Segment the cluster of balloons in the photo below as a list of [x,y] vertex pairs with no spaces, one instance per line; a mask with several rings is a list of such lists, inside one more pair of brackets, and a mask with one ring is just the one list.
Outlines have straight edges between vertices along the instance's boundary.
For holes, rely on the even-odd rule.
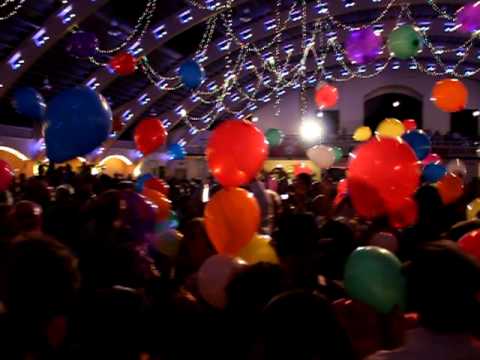
[[322,109],[333,108],[338,103],[339,97],[339,92],[336,87],[323,81],[318,83],[315,93],[315,101],[319,109],[324,110]]
[[468,101],[468,90],[464,84],[460,80],[456,79],[445,79],[436,82],[432,91],[432,98],[436,106],[442,111],[451,113],[460,111],[465,109]]
[[34,120],[43,120],[45,116],[47,106],[43,97],[38,91],[31,87],[21,87],[23,88],[16,89],[13,94],[12,104],[18,113],[21,115]]
[[405,308],[406,300],[406,281],[402,273],[402,265],[396,256],[389,251],[383,248],[374,246],[359,247],[352,253],[346,263],[344,281],[346,292],[354,299],[371,306],[380,313],[389,314],[396,306],[401,310]]
[[106,140],[111,131],[112,121],[112,113],[109,105],[105,98],[88,87],[82,86],[63,91],[53,98],[49,104],[46,114],[46,121],[45,140],[47,156],[52,162],[59,163],[67,161],[79,156],[83,156],[91,152]]
[[166,143],[167,137],[167,132],[163,125],[161,120],[157,118],[146,118],[139,123],[135,129],[134,136],[134,140],[137,149],[145,155],[151,154]]

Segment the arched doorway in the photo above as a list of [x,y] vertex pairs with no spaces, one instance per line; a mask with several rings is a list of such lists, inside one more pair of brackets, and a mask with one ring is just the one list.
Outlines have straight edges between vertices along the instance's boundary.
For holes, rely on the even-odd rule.
[[420,129],[423,124],[422,110],[423,104],[423,98],[421,94],[410,88],[401,86],[388,86],[376,90],[370,93],[365,97],[364,106],[364,124],[375,130],[380,122],[386,118],[396,118],[400,120],[409,119],[415,119]]

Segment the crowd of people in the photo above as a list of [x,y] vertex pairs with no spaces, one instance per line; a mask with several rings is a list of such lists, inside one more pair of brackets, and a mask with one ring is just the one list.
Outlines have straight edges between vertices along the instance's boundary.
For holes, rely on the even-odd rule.
[[[465,206],[480,195],[479,181],[468,183],[463,199],[445,207],[433,186],[422,186],[415,196],[419,212],[417,224],[404,230],[393,229],[384,217],[369,222],[357,218],[348,196],[335,203],[336,185],[326,174],[320,182],[305,173],[289,179],[286,173],[278,174],[277,192],[266,188],[267,181],[260,177],[245,187],[256,196],[262,212],[262,223],[258,231],[270,236],[280,264],[261,262],[244,266],[232,275],[225,289],[226,303],[225,308],[212,307],[199,293],[196,276],[203,263],[215,254],[202,218],[205,205],[205,181],[169,179],[171,201],[178,218],[178,232],[183,234],[176,256],[167,256],[154,246],[155,224],[145,223],[132,195],[135,191],[135,180],[92,175],[87,166],[74,173],[70,167],[40,168],[38,176],[28,178],[20,175],[0,199],[0,359],[216,359],[281,359],[310,360],[451,359],[461,360],[480,359],[480,277],[480,264],[458,248],[456,241],[467,232],[480,228],[480,220],[465,221]],[[388,247],[402,262],[407,285],[407,307],[384,314],[348,296],[343,285],[345,263],[354,249],[362,246],[382,243],[382,236],[389,241]],[[209,197],[219,187],[209,180]]]

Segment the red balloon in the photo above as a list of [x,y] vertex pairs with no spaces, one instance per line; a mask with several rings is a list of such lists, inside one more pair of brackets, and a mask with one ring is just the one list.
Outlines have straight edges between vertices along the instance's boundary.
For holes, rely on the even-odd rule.
[[418,219],[418,207],[416,202],[411,198],[405,198],[400,200],[400,203],[395,204],[390,206],[389,213],[389,221],[392,226],[399,229],[406,228],[415,225]]
[[268,153],[268,144],[262,132],[256,127],[249,122],[237,120],[228,120],[215,129],[207,145],[206,153],[209,169],[218,182],[225,187],[236,187],[246,184],[252,180],[261,169]]
[[113,116],[112,127],[112,131],[115,132],[120,132],[123,128],[123,126],[122,121],[120,116],[115,116],[114,118]]
[[413,119],[407,119],[403,121],[403,124],[406,131],[414,130],[417,129],[417,124],[415,120]]
[[303,164],[296,164],[294,167],[294,175],[297,176],[301,174],[306,174],[311,175],[313,174],[313,170],[307,165],[302,163]]
[[335,207],[339,206],[339,205],[348,194],[348,184],[347,179],[344,178],[339,181],[337,185],[337,193],[333,203],[334,208]]
[[155,190],[168,197],[169,193],[169,186],[166,182],[161,179],[157,178],[152,178],[144,182],[144,187],[154,190]]
[[480,261],[480,230],[475,230],[465,234],[463,237],[462,236],[458,242],[459,247],[466,253],[467,253],[473,256]]
[[317,106],[321,109],[329,108],[334,107],[337,103],[339,99],[339,95],[338,90],[335,86],[321,82],[317,87],[315,94],[315,99]]
[[0,160],[0,191],[4,191],[8,189],[14,178],[14,173],[10,166],[6,161]]
[[132,74],[136,71],[137,63],[137,59],[129,53],[120,53],[112,58],[109,63],[110,67],[119,75],[124,76]]
[[148,118],[143,120],[142,120],[135,130],[134,139],[137,149],[145,155],[147,155],[157,150],[160,146],[164,145],[167,139],[167,132],[163,126],[161,121],[157,118]]
[[423,165],[427,165],[431,163],[438,164],[440,164],[442,161],[441,157],[437,154],[435,153],[431,153],[422,161]]
[[162,221],[166,220],[170,216],[171,208],[171,201],[166,198],[163,194],[155,190],[148,188],[144,188],[142,193],[147,199],[153,203],[157,218],[157,220]]
[[463,179],[459,176],[455,174],[451,173],[447,173],[441,180],[437,182],[436,186],[440,196],[444,204],[448,205],[453,203],[460,199],[464,192],[464,188]]
[[360,145],[351,156],[347,174],[348,190],[355,209],[360,216],[370,219],[387,214],[388,210],[401,203],[403,199],[412,197],[420,183],[421,167],[414,152],[410,146],[399,138],[383,138],[378,136]]

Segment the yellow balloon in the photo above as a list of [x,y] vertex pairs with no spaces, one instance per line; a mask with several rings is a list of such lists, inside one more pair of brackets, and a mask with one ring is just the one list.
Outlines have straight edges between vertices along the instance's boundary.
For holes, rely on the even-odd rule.
[[369,126],[363,126],[358,128],[357,128],[353,136],[353,139],[356,141],[365,141],[369,140],[372,136],[372,132]]
[[480,211],[480,198],[478,198],[474,200],[469,204],[467,205],[466,214],[467,219],[470,220],[477,219],[477,215]]
[[279,260],[275,250],[270,244],[271,238],[267,236],[256,234],[252,240],[241,250],[237,256],[242,259],[249,264],[255,264],[261,262],[267,262],[275,264],[279,264]]
[[397,119],[393,118],[387,118],[380,123],[377,128],[377,134],[384,137],[397,137],[402,136],[405,132],[405,128],[402,122]]

